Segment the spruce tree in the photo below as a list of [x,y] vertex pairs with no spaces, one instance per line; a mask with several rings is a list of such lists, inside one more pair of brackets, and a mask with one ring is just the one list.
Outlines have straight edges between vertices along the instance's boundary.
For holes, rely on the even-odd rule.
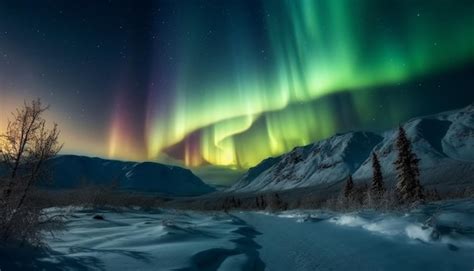
[[398,152],[398,156],[394,164],[398,172],[397,177],[398,181],[396,187],[397,192],[399,199],[402,203],[412,203],[423,199],[423,189],[419,180],[419,175],[420,175],[418,166],[419,160],[412,150],[410,142],[403,127],[400,125],[396,145]]
[[380,199],[385,191],[385,186],[381,169],[381,166],[377,156],[375,152],[373,152],[372,155],[372,163],[373,173],[372,182],[370,190],[371,197],[376,200],[380,200]]
[[260,198],[261,208],[264,209],[268,206],[267,205],[264,199],[263,195],[260,195]]
[[351,175],[350,174],[346,182],[344,189],[344,196],[347,200],[348,199],[352,196],[354,188],[354,185],[353,180]]

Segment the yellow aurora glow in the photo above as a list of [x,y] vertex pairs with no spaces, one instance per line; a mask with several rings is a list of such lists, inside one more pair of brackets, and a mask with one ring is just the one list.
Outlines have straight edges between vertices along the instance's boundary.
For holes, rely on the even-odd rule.
[[[185,67],[177,80],[178,84],[173,91],[176,95],[171,113],[165,118],[157,116],[149,124],[150,130],[147,135],[148,159],[154,159],[166,148],[180,142],[197,129],[202,131],[199,153],[203,162],[219,165],[235,165],[245,167],[254,165],[266,157],[279,154],[299,145],[305,144],[337,132],[332,108],[317,108],[317,115],[304,104],[341,91],[349,91],[356,102],[366,104],[358,94],[361,89],[395,84],[474,60],[474,28],[465,26],[473,20],[468,11],[460,12],[461,19],[444,22],[438,20],[440,10],[434,9],[421,15],[415,10],[404,11],[400,28],[388,33],[364,25],[366,20],[375,21],[362,13],[374,3],[370,1],[284,1],[280,3],[266,0],[265,5],[269,15],[265,20],[271,47],[271,56],[275,66],[262,72],[254,61],[253,53],[244,44],[233,53],[239,57],[229,60],[233,72],[229,80],[219,83],[219,76],[211,85],[197,85],[203,89],[196,91],[190,83]],[[265,129],[255,129],[257,134],[243,136],[259,118],[263,118]],[[186,163],[194,165],[200,163],[197,158],[185,158]],[[192,61],[184,61],[183,67],[193,66]],[[185,149],[186,157],[198,156]],[[367,37],[372,35],[371,44],[367,44]],[[363,119],[363,104],[359,111]],[[188,24],[199,24],[196,20]]]
[[[256,0],[252,8],[242,2],[223,3],[226,14],[214,14],[214,10],[196,9],[195,3],[177,4],[179,14],[166,14],[167,24],[157,23],[155,27],[161,41],[146,38],[136,43],[147,43],[138,49],[150,48],[146,54],[137,54],[151,63],[126,63],[107,79],[99,78],[89,84],[112,89],[99,96],[94,88],[87,93],[93,99],[100,96],[100,101],[93,104],[91,115],[83,119],[67,108],[80,97],[69,83],[59,84],[63,77],[43,79],[41,66],[19,67],[20,72],[36,74],[35,80],[17,80],[29,82],[29,89],[44,88],[37,93],[47,93],[53,86],[64,92],[60,98],[46,95],[44,102],[53,105],[47,118],[60,124],[65,145],[63,152],[102,156],[127,160],[146,160],[175,159],[193,167],[209,164],[238,168],[249,168],[267,157],[281,154],[297,146],[311,143],[357,125],[392,124],[407,117],[415,106],[412,93],[406,93],[406,98],[387,101],[382,90],[418,80],[424,77],[445,73],[474,63],[474,4],[427,0],[419,1],[337,0],[315,1],[310,0],[293,1]],[[8,113],[23,101],[36,98],[35,92],[24,94],[22,86],[15,85],[8,90],[2,89],[5,70],[0,70],[0,133],[4,128]],[[379,101],[384,101],[383,120],[373,120]],[[101,51],[93,57],[103,57],[101,64],[113,56]],[[80,74],[69,75],[77,85],[83,80]],[[218,26],[209,18],[213,16],[220,16]]]

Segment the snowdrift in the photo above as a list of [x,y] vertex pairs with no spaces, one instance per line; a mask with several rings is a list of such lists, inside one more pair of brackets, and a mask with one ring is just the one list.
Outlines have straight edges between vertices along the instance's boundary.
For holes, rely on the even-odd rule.
[[[118,213],[107,210],[94,210],[71,208],[68,223],[68,230],[46,239],[49,249],[37,250],[0,248],[0,268],[7,270],[227,270],[397,270],[469,270],[473,269],[474,239],[474,201],[470,199],[427,204],[411,211],[382,213],[371,211],[348,213],[338,213],[313,210],[296,210],[279,213],[251,212],[213,213],[209,212],[177,211],[165,209],[149,211],[130,209]],[[93,219],[99,213],[104,219]],[[54,215],[58,209],[51,209],[50,213]]]

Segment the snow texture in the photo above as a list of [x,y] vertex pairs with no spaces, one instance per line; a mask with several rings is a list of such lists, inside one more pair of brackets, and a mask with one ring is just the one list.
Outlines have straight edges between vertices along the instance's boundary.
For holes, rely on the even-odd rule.
[[[0,269],[5,270],[270,270],[274,271],[303,270],[470,270],[474,267],[474,203],[473,199],[432,203],[406,213],[379,213],[371,211],[352,213],[336,213],[320,211],[304,211],[294,210],[276,214],[260,212],[208,213],[166,210],[145,211],[132,209],[119,213],[102,210],[71,209],[68,231],[47,239],[50,248],[44,250],[0,248]],[[102,215],[104,219],[93,219],[96,214]],[[52,215],[58,209],[50,209]]]
[[[395,128],[379,135],[371,132],[351,132],[343,134],[338,134],[330,138],[302,147],[298,147],[291,151],[278,157],[267,159],[255,167],[250,169],[238,182],[226,191],[231,192],[247,192],[274,191],[334,183],[345,180],[351,173],[355,181],[366,180],[372,177],[371,153],[375,152],[379,158],[384,176],[394,176],[395,172],[393,163],[396,159],[397,154],[395,143],[399,128]],[[463,109],[412,119],[403,125],[412,144],[413,150],[420,159],[421,177],[422,183],[441,183],[451,182],[458,184],[465,182],[472,183],[474,174],[474,104]]]

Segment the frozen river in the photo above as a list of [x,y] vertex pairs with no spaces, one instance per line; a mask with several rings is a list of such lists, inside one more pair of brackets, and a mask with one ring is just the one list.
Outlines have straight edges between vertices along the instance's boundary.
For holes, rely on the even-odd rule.
[[[370,212],[341,214],[316,211],[291,211],[274,214],[259,212],[208,213],[166,210],[148,211],[132,210],[125,212],[94,211],[76,209],[71,212],[67,230],[47,240],[50,248],[41,252],[10,255],[2,253],[0,263],[2,270],[20,269],[49,270],[474,270],[474,201],[465,200],[428,205],[408,213],[380,213]],[[92,219],[95,214],[101,214],[104,219]]]

